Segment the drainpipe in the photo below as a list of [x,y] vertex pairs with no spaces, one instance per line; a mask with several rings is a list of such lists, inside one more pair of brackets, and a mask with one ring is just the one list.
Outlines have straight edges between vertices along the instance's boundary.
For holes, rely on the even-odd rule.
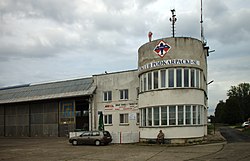
[[89,124],[90,130],[91,132],[93,129],[93,117],[94,113],[92,108],[93,106],[92,107],[93,99],[93,95],[90,95],[88,102],[89,102],[89,122],[90,126]]

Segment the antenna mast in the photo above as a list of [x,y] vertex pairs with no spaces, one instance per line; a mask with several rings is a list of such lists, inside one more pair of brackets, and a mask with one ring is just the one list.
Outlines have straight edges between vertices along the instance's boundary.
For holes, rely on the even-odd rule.
[[177,20],[176,16],[174,12],[175,12],[175,9],[173,9],[171,10],[172,14],[172,18],[168,19],[170,20],[171,23],[172,21],[172,37],[175,37],[175,23]]
[[200,22],[201,26],[201,40],[203,44],[207,44],[205,43],[204,32],[203,29],[204,31],[203,26],[203,17],[202,13],[203,15],[202,10],[202,0],[201,1],[201,18]]

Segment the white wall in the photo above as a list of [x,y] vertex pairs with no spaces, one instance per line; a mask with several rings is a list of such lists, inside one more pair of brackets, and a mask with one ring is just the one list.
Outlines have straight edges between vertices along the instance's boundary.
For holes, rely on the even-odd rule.
[[[94,80],[97,87],[94,98],[94,105],[95,111],[94,109],[95,117],[95,127],[98,128],[98,111],[102,111],[104,115],[111,114],[112,116],[112,125],[105,125],[105,130],[110,131],[114,138],[114,142],[119,143],[121,138],[117,139],[119,137],[121,132],[125,137],[126,134],[133,133],[137,134],[139,131],[139,125],[136,117],[139,112],[138,107],[138,100],[137,91],[139,86],[139,82],[137,70],[133,70],[129,71],[119,72],[114,73],[97,75],[94,75]],[[129,100],[120,100],[120,89],[128,89],[129,93]],[[112,101],[107,102],[103,101],[103,91],[112,91]],[[128,114],[128,124],[120,124],[120,114]],[[128,143],[129,142],[134,142],[134,140],[139,140],[134,138],[128,139],[123,138],[124,142]]]
[[184,127],[180,126],[181,127],[176,127],[158,128],[144,128],[140,129],[140,137],[143,138],[152,139],[156,139],[157,135],[159,132],[159,130],[162,130],[165,135],[165,139],[182,138],[188,138],[203,137],[204,135],[204,127],[202,126],[188,126]]
[[166,105],[185,104],[195,104],[204,105],[204,91],[195,89],[176,89],[176,88],[173,90],[161,90],[145,92],[140,94],[139,97],[139,106],[140,108],[144,107],[155,106]]

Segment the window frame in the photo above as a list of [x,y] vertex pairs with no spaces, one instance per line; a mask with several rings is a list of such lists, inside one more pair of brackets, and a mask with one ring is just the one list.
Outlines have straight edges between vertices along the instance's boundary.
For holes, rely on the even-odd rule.
[[191,109],[192,111],[191,105],[186,105],[185,108],[185,125],[191,125],[192,124],[191,119],[192,119],[191,116],[192,118]]
[[[165,126],[168,125],[168,106],[161,106],[161,117],[160,121],[161,119],[161,124],[159,124],[164,126],[165,124]],[[163,121],[165,121],[164,125],[163,122]]]
[[183,71],[182,73],[182,68],[177,68],[176,71],[176,87],[179,88],[183,86],[182,81],[183,80],[182,75]]
[[160,70],[160,79],[161,83],[160,84],[160,88],[166,88],[167,87],[166,80],[167,80],[166,77],[167,79],[166,75],[167,71],[166,73],[166,69],[162,70]]
[[148,77],[147,81],[148,79],[147,84],[147,88],[148,90],[152,90],[153,89],[152,82],[153,81],[152,76],[152,72],[147,73],[148,76],[147,79]]
[[159,89],[159,70],[157,70],[151,73],[154,73],[152,74],[153,76],[153,89]]
[[[108,102],[112,101],[112,91],[103,91],[103,100],[104,102]],[[105,98],[106,98],[106,99],[105,100]]]
[[184,76],[183,81],[184,79],[184,84],[183,84],[185,88],[191,87],[190,86],[190,73],[188,72],[190,72],[189,68],[184,68]]
[[160,111],[159,106],[155,106],[157,107],[153,107],[153,126],[159,126],[160,124]]
[[129,124],[129,122],[128,113],[120,113],[119,116],[119,121],[120,125],[124,125]]
[[[112,118],[112,114],[104,114],[104,125],[112,125],[113,124],[113,118]],[[111,117],[110,116],[111,116]],[[110,118],[111,118],[111,119]]]
[[175,86],[175,72],[173,71],[176,71],[172,68],[171,68],[169,69],[168,70],[168,88],[174,88]]
[[[174,105],[170,105],[169,108],[169,125],[171,126],[175,126],[176,124],[176,118],[177,120],[176,115],[176,106]],[[173,108],[173,111],[170,110]]]
[[128,89],[121,89],[120,91],[119,89],[120,95],[119,99],[120,97],[120,100],[128,100],[129,98],[129,93]]

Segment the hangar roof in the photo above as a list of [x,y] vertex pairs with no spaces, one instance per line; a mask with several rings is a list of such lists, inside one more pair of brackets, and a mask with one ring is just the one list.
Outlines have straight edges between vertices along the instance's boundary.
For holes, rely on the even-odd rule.
[[72,80],[53,82],[41,84],[33,84],[35,85],[29,84],[23,85],[10,87],[2,88],[0,90],[0,104],[13,103],[31,101],[43,100],[60,98],[73,97],[79,96],[92,95],[96,88],[96,87],[93,82],[94,82],[93,78],[91,77],[89,78],[84,78]]

